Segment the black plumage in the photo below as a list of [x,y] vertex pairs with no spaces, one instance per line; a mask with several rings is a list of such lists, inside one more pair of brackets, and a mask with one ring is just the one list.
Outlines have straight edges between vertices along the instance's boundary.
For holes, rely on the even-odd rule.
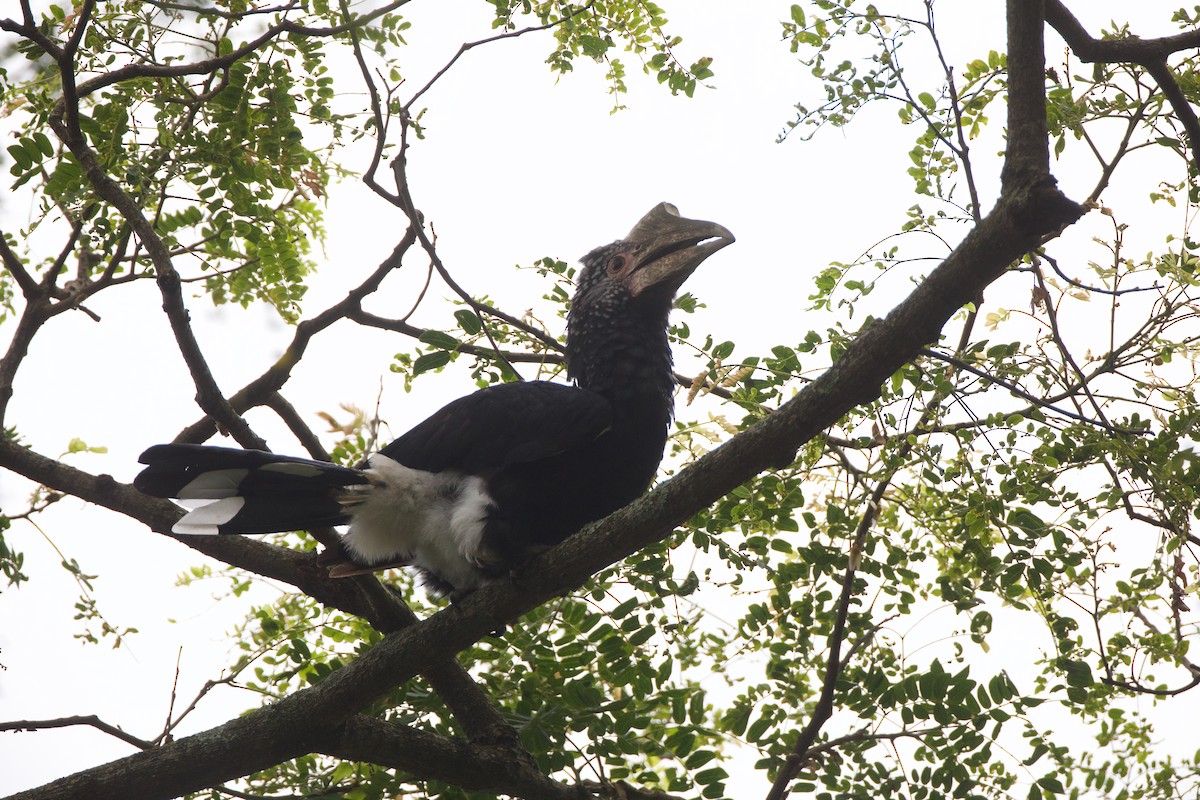
[[734,239],[727,229],[714,223],[684,219],[666,202],[653,208],[625,238],[584,255],[568,319],[566,357],[572,386],[541,381],[496,385],[455,400],[382,449],[358,469],[261,452],[191,445],[157,445],[141,455],[147,467],[135,480],[135,486],[153,496],[216,500],[184,517],[175,529],[184,533],[261,533],[352,523],[341,552],[324,556],[334,575],[347,575],[398,564],[416,565],[436,592],[467,592],[641,495],[650,484],[662,457],[673,409],[673,381],[666,323],[676,290],[701,262]]

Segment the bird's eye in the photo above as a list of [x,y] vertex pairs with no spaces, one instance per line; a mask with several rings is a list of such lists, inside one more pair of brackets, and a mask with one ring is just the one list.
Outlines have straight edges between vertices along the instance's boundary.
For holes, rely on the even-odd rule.
[[610,274],[617,274],[624,270],[627,264],[627,257],[623,254],[618,254],[612,257],[611,257],[608,263],[608,270]]

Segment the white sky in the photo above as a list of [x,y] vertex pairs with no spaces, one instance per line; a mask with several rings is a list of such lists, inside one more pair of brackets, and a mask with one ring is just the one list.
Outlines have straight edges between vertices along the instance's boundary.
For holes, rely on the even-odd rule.
[[[736,233],[739,242],[704,265],[686,287],[709,305],[691,324],[739,342],[739,354],[795,340],[812,326],[796,317],[806,306],[810,278],[830,261],[850,259],[898,226],[912,200],[906,170],[915,129],[898,126],[893,106],[871,110],[845,130],[826,130],[812,142],[774,143],[797,101],[815,101],[821,90],[778,38],[789,3],[665,2],[686,64],[703,55],[715,57],[715,89],[699,88],[694,99],[672,98],[630,60],[628,110],[611,116],[601,68],[580,60],[574,73],[556,81],[543,64],[550,43],[536,35],[472,51],[426,96],[428,137],[410,151],[413,196],[437,230],[440,255],[461,284],[519,313],[541,285],[511,269],[548,255],[571,261],[592,247],[619,237],[655,202],[670,200],[687,216],[717,220]],[[216,583],[173,589],[176,575],[204,558],[115,515],[68,498],[38,518],[39,527],[89,574],[99,574],[94,597],[115,625],[141,629],[126,648],[83,647],[73,639],[76,589],[38,529],[18,522],[8,535],[13,546],[25,552],[31,582],[0,595],[0,720],[94,714],[147,739],[156,736],[166,716],[178,656],[180,705],[231,660],[231,628],[252,601],[266,601],[277,588],[264,586],[235,601],[215,601]],[[73,456],[82,469],[130,481],[143,447],[169,438],[199,415],[152,283],[100,295],[88,306],[104,318],[99,326],[81,314],[63,315],[38,339],[19,379],[9,419],[38,452],[56,456],[76,436],[110,449],[107,456]],[[308,417],[347,401],[371,409],[383,380],[383,416],[401,429],[470,387],[462,374],[438,376],[407,396],[387,370],[390,357],[411,343],[346,325],[336,336],[319,336],[285,393]],[[327,267],[314,279],[305,309],[317,312],[359,282],[391,249],[404,227],[399,216],[368,192],[349,184],[328,198]],[[221,387],[232,392],[273,362],[292,334],[267,311],[216,310],[199,297],[190,303],[197,331]],[[129,746],[88,728],[0,736],[0,794],[15,791],[133,752]],[[421,86],[464,40],[490,36],[488,5],[477,0],[413,3],[407,49],[397,55],[411,87]],[[1002,1],[943,3],[939,16],[952,65],[1003,48]],[[257,701],[248,694],[218,689],[178,732],[182,735],[212,726]],[[1155,0],[1138,4],[1135,31],[1147,36],[1171,32],[1165,23],[1177,3]],[[411,296],[403,275],[367,305],[385,316],[408,307]],[[1075,10],[1092,31],[1129,3],[1084,1]],[[0,477],[0,508],[17,513],[31,487],[7,474]],[[984,207],[995,199],[997,161],[982,147],[979,162],[985,166]],[[279,449],[293,446],[265,414],[251,415]],[[0,220],[15,228],[28,217],[0,196]],[[1087,191],[1090,178],[1059,175],[1069,195]],[[1190,696],[1175,704],[1188,719],[1200,715],[1200,698]],[[450,313],[434,304],[424,319],[436,325]]]

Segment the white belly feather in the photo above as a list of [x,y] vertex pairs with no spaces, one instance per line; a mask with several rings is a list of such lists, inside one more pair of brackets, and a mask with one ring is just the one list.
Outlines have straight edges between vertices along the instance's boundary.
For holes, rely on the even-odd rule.
[[356,561],[364,565],[384,564],[404,560],[428,570],[454,586],[460,593],[476,588],[487,579],[478,567],[487,566],[488,558],[482,547],[482,535],[491,499],[481,478],[448,472],[434,473],[410,468],[377,453],[369,459],[370,468],[364,472],[371,482],[360,487],[350,487],[352,492],[345,503],[353,518],[343,543]]

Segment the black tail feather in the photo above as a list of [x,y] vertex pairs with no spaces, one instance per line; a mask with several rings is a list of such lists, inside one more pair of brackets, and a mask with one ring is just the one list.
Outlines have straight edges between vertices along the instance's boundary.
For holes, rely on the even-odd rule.
[[314,528],[344,523],[349,519],[339,499],[347,487],[368,482],[360,471],[328,463],[259,451],[186,444],[169,444],[150,447],[138,459],[147,466],[133,481],[137,489],[151,496],[222,501],[229,498],[240,498],[197,508],[177,523],[176,533],[266,533]]

